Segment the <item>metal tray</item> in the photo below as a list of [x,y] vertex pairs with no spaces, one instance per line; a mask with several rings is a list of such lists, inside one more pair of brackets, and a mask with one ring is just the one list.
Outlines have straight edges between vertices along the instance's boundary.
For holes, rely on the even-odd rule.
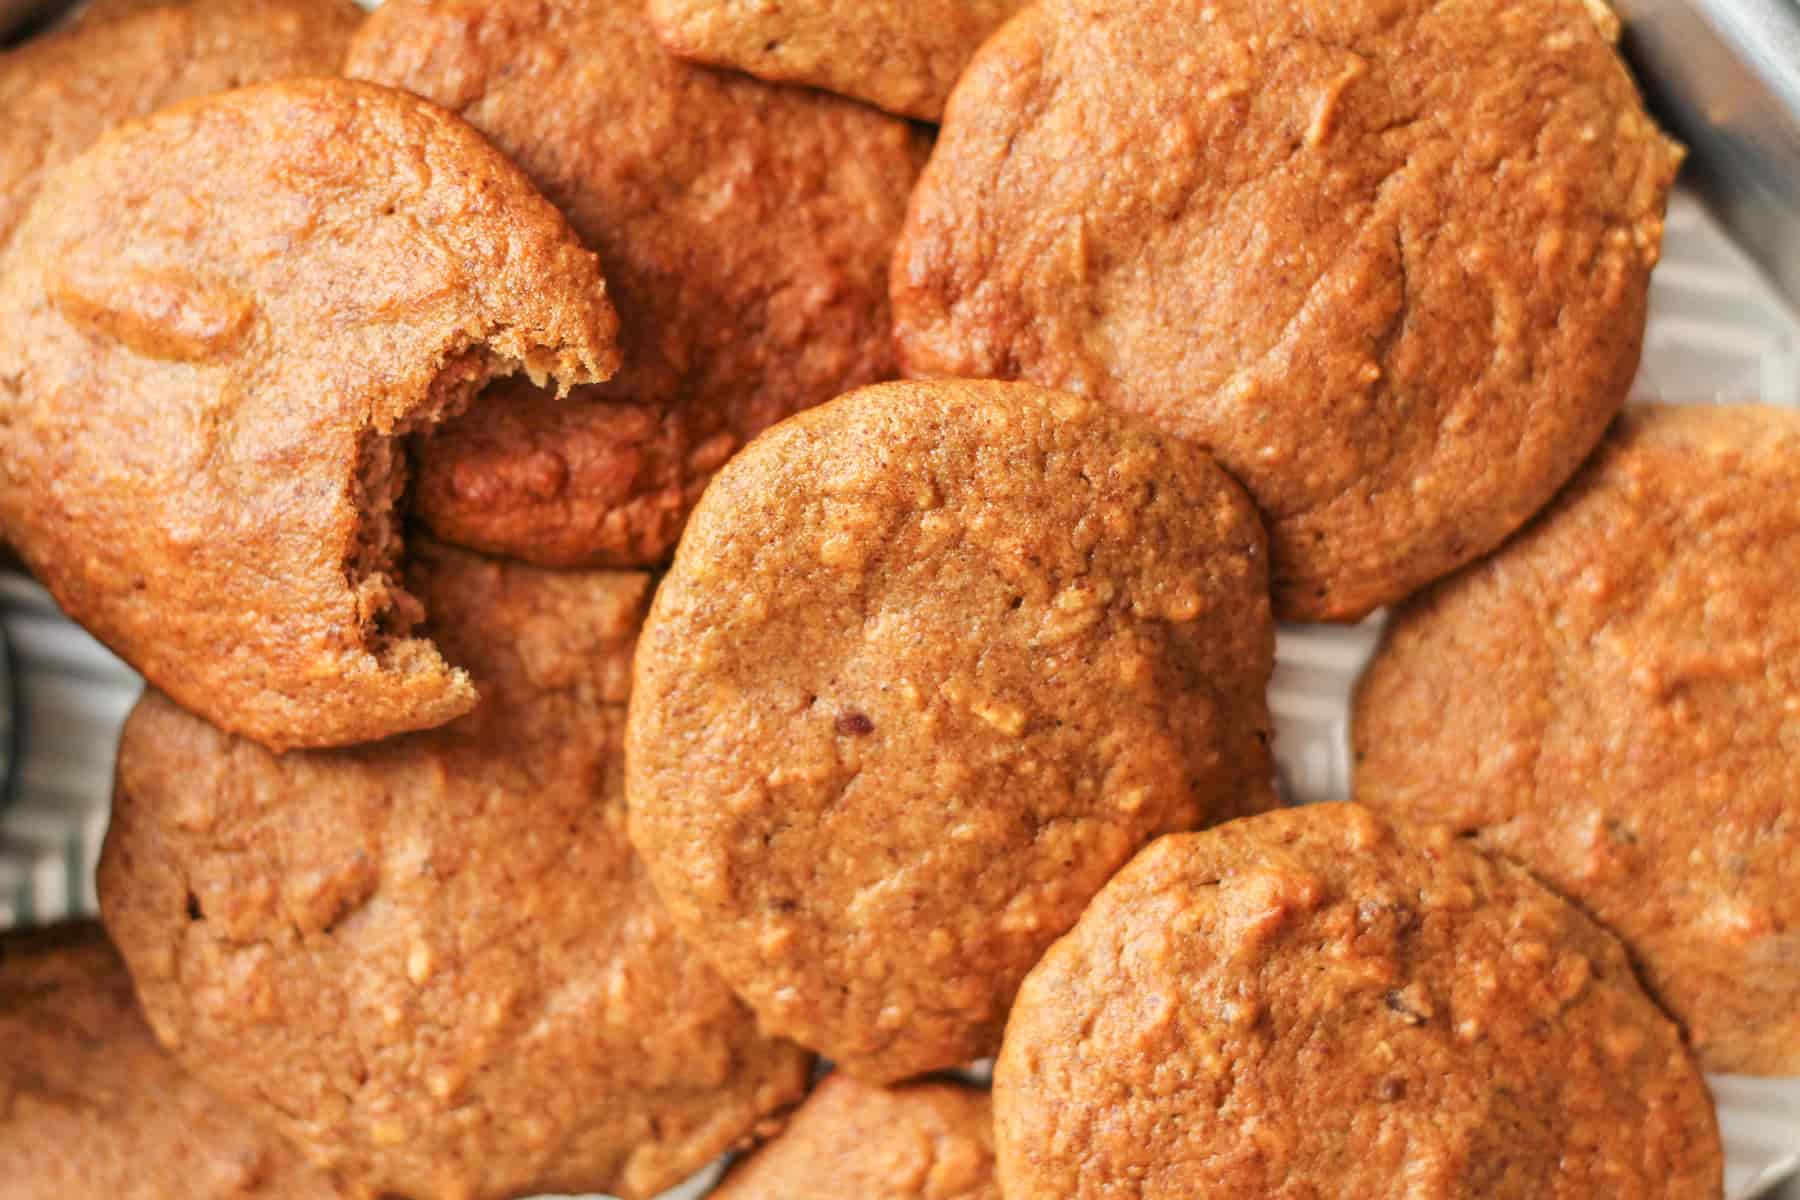
[[1690,145],[1694,157],[1688,177],[1731,231],[1793,300],[1800,301],[1800,4],[1793,0],[1614,0],[1627,22],[1625,48],[1659,117]]

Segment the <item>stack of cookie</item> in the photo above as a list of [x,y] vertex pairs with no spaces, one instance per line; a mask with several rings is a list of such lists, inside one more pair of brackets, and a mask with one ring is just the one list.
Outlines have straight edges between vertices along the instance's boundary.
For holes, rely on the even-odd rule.
[[[1606,10],[1580,0],[1070,0],[763,5],[711,0],[392,0],[365,21],[332,0],[188,3],[107,10],[0,61],[10,208],[0,207],[0,531],[63,604],[153,685],[126,726],[100,886],[103,914],[164,1060],[128,1017],[76,1025],[75,1084],[0,1062],[0,1145],[40,1143],[71,1094],[84,1140],[43,1145],[19,1196],[116,1194],[116,1163],[156,1151],[100,1073],[113,1035],[218,1116],[163,1145],[186,1193],[507,1198],[549,1190],[651,1197],[736,1148],[727,1197],[1719,1196],[1722,1150],[1700,1068],[1800,1072],[1800,923],[1790,864],[1800,829],[1800,613],[1783,584],[1800,568],[1800,424],[1759,410],[1617,417],[1636,367],[1665,199],[1681,156],[1642,112]],[[1357,703],[1358,805],[1280,808],[1266,699],[1278,619],[1349,621],[1398,603],[1403,612]],[[57,1008],[35,945],[0,966],[0,996],[33,1013]],[[68,89],[49,64],[119,63],[131,86]],[[71,957],[67,984],[117,998],[117,973]],[[943,1074],[997,1054],[992,1092]]]

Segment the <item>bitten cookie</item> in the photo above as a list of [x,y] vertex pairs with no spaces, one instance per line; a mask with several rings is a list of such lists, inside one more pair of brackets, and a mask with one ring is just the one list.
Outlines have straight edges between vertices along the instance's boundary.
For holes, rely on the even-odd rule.
[[0,1200],[237,1200],[261,1196],[273,1200],[332,1200],[357,1194],[306,1164],[296,1151],[256,1126],[236,1106],[209,1093],[162,1052],[138,1011],[128,974],[97,925],[82,924],[26,933],[0,933],[0,1182]]
[[1678,1032],[1642,991],[1617,940],[1513,865],[1486,858],[1448,832],[1381,818],[1356,806],[1321,804],[1159,840],[1121,872],[1024,981],[995,1071],[994,1093],[1000,1178],[1008,1199],[1259,1200],[1269,1196],[1480,1197],[1485,1200],[1699,1200],[1722,1195],[1722,1149],[1707,1089]]
[[1595,458],[1550,510],[1499,553],[1403,607],[1358,690],[1354,710],[1357,798],[1379,809],[1449,824],[1521,863],[1621,936],[1652,991],[1685,1026],[1703,1065],[1718,1072],[1800,1075],[1800,745],[1800,504],[1800,414],[1777,409],[1651,408],[1628,409]]
[[836,98],[680,63],[657,44],[637,0],[390,0],[359,33],[346,69],[353,75],[401,86],[458,111],[525,169],[601,257],[620,316],[624,365],[616,378],[563,399],[517,385],[416,442],[418,516],[444,540],[551,566],[650,564],[667,560],[691,508],[714,471],[753,436],[789,414],[898,372],[887,302],[887,265],[925,147],[905,122]]
[[523,176],[462,121],[402,92],[334,79],[273,83],[194,101],[114,132],[51,179],[0,266],[0,531],[70,613],[175,700],[221,727],[277,748],[345,744],[443,723],[475,703],[470,682],[411,632],[421,613],[399,582],[402,537],[396,507],[407,478],[397,439],[457,412],[489,377],[519,371],[569,384],[606,377],[616,365],[615,326],[596,260]]
[[710,1200],[920,1200],[1001,1200],[994,1169],[992,1108],[985,1091],[949,1081],[926,1081],[890,1090],[858,1082],[839,1072],[829,1076],[791,1117],[781,1135],[733,1168]]
[[1019,384],[890,384],[862,390],[778,425],[725,468],[703,498],[653,607],[640,650],[626,750],[632,836],[676,922],[775,1032],[818,1049],[855,1077],[884,1083],[992,1054],[1018,981],[1107,878],[1150,838],[1271,804],[1267,685],[1273,657],[1263,530],[1242,491],[1200,450],[1096,403]]
[[1009,17],[1027,5],[1025,0],[787,0],[778,6],[752,0],[649,0],[649,15],[666,47],[683,57],[740,69],[765,79],[811,85],[873,103],[892,112],[926,121],[940,120],[947,97],[977,48]]
[[179,101],[266,80],[336,74],[362,13],[350,0],[192,0],[171,6],[110,0],[83,16],[79,30],[44,37],[0,56],[0,230],[0,250],[4,249],[40,186],[54,170],[89,147],[108,129]]
[[1626,396],[1640,353],[1648,277],[1659,253],[1665,199],[1682,153],[1652,125],[1597,13],[1585,0],[1297,0],[1043,0],[986,43],[957,91],[895,256],[895,324],[909,375],[1020,378],[1101,398],[1206,446],[1247,487],[1270,524],[1276,613],[1290,619],[1353,620],[1488,552],[1552,497],[1592,448]]
[[476,711],[447,727],[353,750],[276,755],[212,729],[152,693],[130,718],[121,747],[117,799],[100,871],[101,909],[132,970],[151,1021],[176,1055],[221,1093],[235,1097],[322,1162],[375,1192],[480,1200],[549,1191],[650,1197],[699,1169],[805,1093],[812,1059],[798,1048],[760,1035],[750,1012],[677,936],[626,842],[619,752],[632,648],[651,585],[643,574],[552,574],[423,546],[411,582],[433,613],[429,629],[474,674],[484,696]]

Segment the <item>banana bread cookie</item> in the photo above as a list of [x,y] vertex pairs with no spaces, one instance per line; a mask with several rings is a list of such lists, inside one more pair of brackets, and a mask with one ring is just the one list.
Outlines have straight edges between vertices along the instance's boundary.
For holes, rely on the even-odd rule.
[[901,115],[933,122],[940,120],[947,97],[977,48],[1008,18],[1027,5],[1027,0],[786,0],[777,6],[758,0],[649,0],[650,17],[668,49],[686,58],[737,68],[764,79],[805,84],[864,100]]
[[362,13],[350,0],[192,0],[176,5],[125,4],[118,0],[101,7],[115,10],[83,15],[79,29],[42,38],[0,56],[0,248],[5,248],[42,182],[59,166],[81,153],[109,129],[179,101],[266,80],[336,74]]
[[1682,154],[1647,118],[1596,5],[1579,0],[1238,0],[1043,0],[985,44],[958,90],[908,216],[892,275],[896,328],[909,375],[1023,378],[1104,399],[1207,446],[1250,492],[1270,524],[1277,614],[1290,619],[1353,620],[1488,552],[1552,497],[1594,446],[1627,394],[1640,353],[1648,278],[1659,252],[1665,199]]
[[330,1176],[307,1165],[297,1152],[257,1126],[238,1107],[211,1094],[162,1052],[139,1012],[129,977],[98,925],[85,923],[44,930],[0,934],[0,1182],[0,1200],[319,1200],[356,1196]]
[[1270,719],[1264,696],[1273,656],[1263,529],[1243,493],[1201,450],[1097,403],[1020,384],[942,383],[873,386],[783,422],[725,467],[703,498],[646,622],[626,743],[632,836],[676,922],[775,1032],[817,1049],[857,1078],[886,1083],[992,1054],[1018,981],[1114,871],[1150,838],[1271,804]]
[[789,1120],[781,1136],[735,1166],[709,1200],[988,1200],[1001,1200],[994,1168],[992,1108],[986,1091],[946,1080],[924,1081],[889,1090],[862,1083],[836,1072],[821,1083]]
[[519,172],[462,121],[407,94],[366,84],[321,79],[271,83],[186,103],[110,134],[50,180],[0,265],[0,530],[66,610],[171,697],[221,727],[278,748],[345,744],[444,723],[475,703],[470,682],[411,632],[421,615],[396,573],[404,549],[396,506],[407,477],[398,439],[460,409],[490,376],[519,372],[572,384],[606,377],[617,364],[616,326],[595,258]]
[[1549,511],[1494,557],[1447,581],[1402,609],[1357,692],[1353,714],[1356,796],[1383,811],[1446,823],[1524,865],[1621,936],[1653,994],[1684,1024],[1704,1067],[1721,1072],[1800,1076],[1800,592],[1800,415],[1783,409],[1629,408],[1596,456]]
[[482,1200],[549,1191],[651,1197],[699,1169],[805,1093],[811,1056],[759,1034],[753,1016],[674,931],[625,839],[620,753],[632,649],[651,585],[644,574],[555,574],[426,545],[416,551],[411,583],[433,614],[427,627],[477,678],[482,705],[450,726],[364,748],[278,755],[216,731],[152,693],[130,718],[121,747],[117,799],[100,871],[101,906],[162,1040],[201,1078],[243,1103],[319,1160],[375,1192]]
[[651,564],[666,560],[695,501],[714,471],[762,428],[853,387],[898,375],[887,302],[887,265],[924,152],[923,142],[906,123],[844,100],[682,63],[656,43],[639,0],[389,0],[358,35],[347,65],[349,74],[409,89],[462,114],[531,175],[601,258],[620,317],[624,366],[614,379],[564,399],[516,386],[416,442],[416,513],[442,539],[550,566]]
[[1716,1200],[1722,1193],[1722,1148],[1707,1087],[1676,1029],[1643,992],[1618,941],[1513,865],[1487,858],[1448,831],[1388,820],[1353,805],[1311,805],[1157,841],[1121,872],[1025,980],[995,1069],[994,1092],[999,1172],[1007,1200],[1139,1200],[1420,1197],[1495,1200]]

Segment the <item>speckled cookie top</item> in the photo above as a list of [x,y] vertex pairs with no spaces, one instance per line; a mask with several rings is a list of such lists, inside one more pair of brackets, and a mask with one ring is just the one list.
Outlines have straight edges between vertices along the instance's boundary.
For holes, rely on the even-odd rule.
[[888,313],[887,269],[908,196],[924,159],[924,142],[905,122],[839,98],[694,66],[671,57],[653,37],[640,0],[390,0],[360,32],[346,66],[349,74],[406,88],[459,112],[522,166],[599,254],[622,321],[623,367],[617,377],[563,401],[540,395],[480,406],[418,446],[418,514],[443,539],[548,565],[656,563],[667,560],[689,510],[713,472],[751,437],[791,413],[899,372]]
[[570,383],[606,378],[617,364],[616,326],[596,260],[522,174],[462,121],[409,95],[372,85],[319,79],[266,84],[185,103],[114,131],[52,178],[0,264],[0,530],[69,613],[170,696],[222,727],[278,748],[345,744],[443,723],[474,703],[471,685],[410,631],[420,615],[397,581],[402,537],[393,510],[406,478],[393,438],[444,418],[489,376],[517,371]]
[[625,839],[620,751],[633,645],[650,590],[644,574],[561,574],[490,562],[426,544],[410,580],[433,614],[430,631],[477,679],[483,704],[448,727],[349,751],[273,754],[212,729],[151,693],[130,718],[121,747],[118,791],[100,873],[101,909],[137,980],[150,1020],[175,1054],[204,1079],[373,1192],[482,1200],[547,1192],[652,1197],[752,1135],[761,1121],[804,1095],[812,1058],[758,1033],[753,1016],[676,934]]
[[1547,513],[1494,558],[1455,577],[1402,610],[1359,689],[1354,712],[1357,794],[1380,809],[1448,823],[1521,862],[1621,935],[1652,989],[1686,1027],[1705,1066],[1723,1072],[1800,1075],[1800,898],[1793,867],[1800,858],[1800,630],[1800,416],[1782,409],[1648,408],[1628,410],[1593,461]]
[[1212,448],[1270,519],[1277,613],[1295,619],[1356,618],[1487,552],[1547,501],[1592,447],[1623,400],[1639,359],[1648,275],[1659,254],[1664,200],[1681,155],[1651,124],[1604,27],[1583,0],[1302,0],[1044,0],[989,40],[960,84],[910,212],[893,271],[895,321],[909,375],[1021,378],[1102,398]]
[[83,923],[36,931],[0,934],[0,1157],[0,1200],[333,1200],[358,1194],[306,1164],[297,1152],[257,1126],[233,1104],[214,1096],[163,1054],[138,1010],[128,975],[98,925]]
[[1273,651],[1262,528],[1242,493],[1201,451],[1096,403],[1016,384],[883,384],[785,421],[731,462],[704,496],[655,603],[641,646],[627,742],[632,834],[677,922],[774,1030],[818,1049],[854,1075],[880,1083],[991,1054],[1017,981],[1108,876],[1151,836],[1257,808],[1271,801],[1266,687]]
[[1351,805],[1292,809],[1156,842],[1116,877],[1024,982],[996,1069],[994,1097],[1001,1178],[1009,1200],[1331,1197],[1512,1200],[1700,1200],[1721,1196],[1722,1155],[1712,1106],[1698,1070],[1673,1026],[1641,991],[1618,941],[1514,866],[1486,858],[1448,832],[1386,819]]
[[36,193],[51,172],[87,148],[111,128],[180,101],[265,80],[336,74],[362,13],[350,0],[191,0],[180,4],[152,5],[140,2],[91,5],[77,30],[45,36],[0,56],[0,210],[0,249],[4,249]]
[[775,1140],[734,1166],[710,1200],[995,1200],[1001,1198],[994,1168],[992,1108],[986,1091],[948,1080],[930,1080],[891,1089],[878,1088],[836,1072],[819,1085]]
[[758,0],[649,0],[649,14],[662,40],[675,54],[746,71],[765,79],[807,84],[864,100],[896,113],[926,121],[939,121],[949,93],[980,44],[1009,17],[1026,6],[1026,0],[786,0],[777,6]]

